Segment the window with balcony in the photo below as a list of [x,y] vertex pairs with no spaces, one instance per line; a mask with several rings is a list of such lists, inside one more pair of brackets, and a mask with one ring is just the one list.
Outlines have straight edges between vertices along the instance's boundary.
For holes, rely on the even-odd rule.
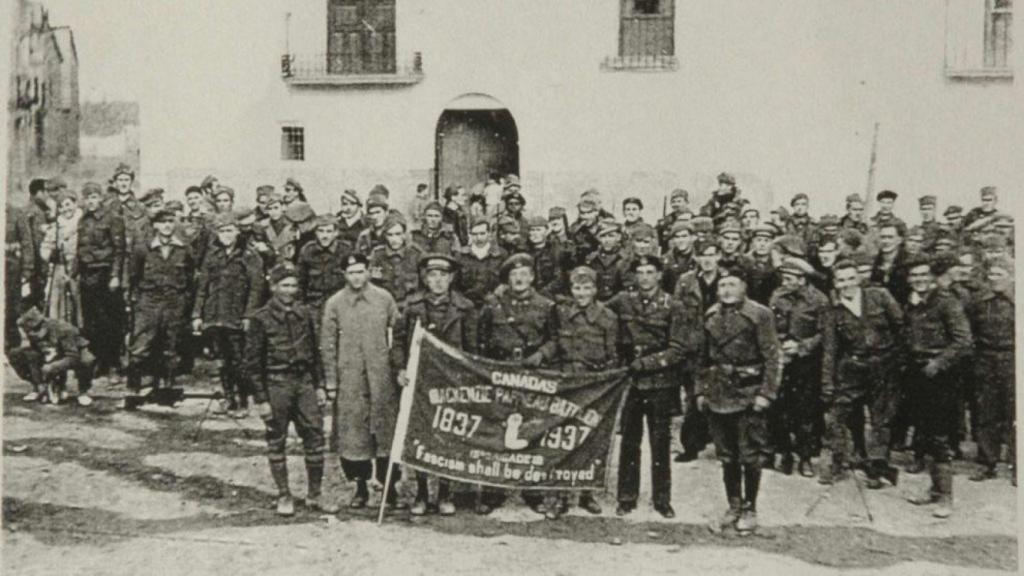
[[418,52],[407,59],[401,59],[396,49],[396,0],[326,0],[328,4],[327,15],[327,44],[325,53],[305,55],[286,54],[282,60],[282,74],[286,81],[292,84],[345,85],[390,84],[412,84],[422,80],[422,61]]
[[1013,0],[947,0],[945,70],[948,78],[956,80],[1012,80],[1013,74],[1011,59],[1012,49],[1013,11]]
[[619,43],[618,55],[606,58],[601,67],[607,70],[641,70],[646,71],[673,70],[677,68],[674,33],[675,23],[674,0],[620,0]]
[[304,161],[305,157],[304,128],[296,126],[283,126],[281,133],[281,156],[282,160],[291,161]]

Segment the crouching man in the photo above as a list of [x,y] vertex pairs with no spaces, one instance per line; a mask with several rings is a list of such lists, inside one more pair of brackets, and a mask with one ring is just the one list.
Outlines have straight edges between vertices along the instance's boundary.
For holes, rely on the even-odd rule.
[[704,412],[710,410],[710,426],[717,454],[723,466],[723,477],[729,508],[721,520],[710,528],[716,531],[732,526],[742,533],[753,532],[757,528],[756,505],[762,468],[768,458],[766,409],[775,398],[780,382],[780,347],[771,310],[747,298],[744,272],[738,268],[723,269],[718,281],[718,302],[705,313],[704,332],[706,345],[704,363],[697,380],[697,407]]
[[244,364],[260,417],[265,421],[270,470],[278,491],[277,513],[283,516],[294,515],[294,504],[289,487],[286,453],[286,443],[289,424],[293,422],[303,444],[308,483],[307,508],[332,514],[338,511],[337,506],[323,501],[321,487],[324,468],[324,439],[322,409],[327,400],[322,384],[322,373],[312,311],[297,300],[299,290],[297,269],[289,263],[282,263],[271,269],[270,278],[272,295],[267,304],[253,313],[245,337]]
[[33,390],[22,399],[27,402],[42,400],[56,404],[65,398],[64,388],[68,370],[74,370],[78,386],[77,404],[88,407],[92,402],[89,392],[91,385],[95,358],[88,348],[88,341],[80,335],[78,329],[65,321],[45,318],[36,307],[30,307],[17,321],[18,326],[28,337],[27,345],[10,351],[7,355],[11,365],[20,378],[31,383]]

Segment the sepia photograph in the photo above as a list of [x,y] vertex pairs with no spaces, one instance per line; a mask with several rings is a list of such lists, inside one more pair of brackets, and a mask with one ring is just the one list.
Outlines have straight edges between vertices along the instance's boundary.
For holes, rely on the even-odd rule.
[[582,575],[998,575],[1018,573],[1016,216],[1024,207],[1024,41],[1013,0],[6,0],[0,4],[0,90],[7,90],[0,171],[6,179],[0,571],[12,575]]

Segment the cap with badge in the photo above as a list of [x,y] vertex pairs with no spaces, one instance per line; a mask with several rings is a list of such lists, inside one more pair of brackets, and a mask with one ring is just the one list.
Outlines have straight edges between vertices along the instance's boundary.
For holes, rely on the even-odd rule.
[[217,230],[229,227],[238,227],[238,219],[236,215],[230,212],[217,213],[213,220],[213,228]]
[[620,226],[617,222],[609,221],[605,221],[600,223],[597,232],[597,237],[600,237],[612,234],[621,234],[621,230]]
[[804,259],[795,257],[788,257],[782,264],[779,269],[780,273],[801,277],[806,277],[814,275],[816,273],[813,267]]
[[503,200],[507,203],[512,202],[517,202],[521,204],[525,204],[525,199],[519,191],[518,187],[514,188],[506,188],[506,192],[503,196]]
[[140,196],[139,200],[142,204],[147,205],[163,200],[164,190],[161,188],[151,188]]
[[958,217],[962,216],[963,212],[963,208],[958,205],[949,205],[945,210],[943,214],[946,218],[953,217]]
[[718,232],[719,237],[724,237],[728,235],[734,235],[738,237],[742,234],[742,229],[739,224],[732,220],[726,220],[721,226]]
[[984,199],[984,198],[989,197],[994,197],[998,195],[998,190],[996,186],[986,186],[980,189],[980,197]]
[[656,239],[657,235],[656,229],[648,223],[640,223],[632,228],[630,235],[633,241],[644,240],[652,240]]
[[719,184],[726,184],[732,186],[734,186],[736,183],[735,177],[730,173],[726,172],[722,172],[717,176],[717,180]]
[[440,215],[443,214],[443,207],[439,202],[435,201],[430,201],[423,209],[424,214],[431,211],[435,212]]
[[84,184],[82,188],[81,193],[83,199],[89,196],[103,193],[103,189],[101,185],[95,182],[90,181]]
[[314,221],[316,228],[330,227],[334,228],[338,228],[338,221],[335,215],[329,213],[325,213],[317,216]]
[[809,202],[809,198],[807,194],[801,192],[793,196],[790,203],[791,207],[801,200],[806,201],[804,202]]
[[502,264],[500,270],[501,280],[506,282],[511,271],[517,268],[529,268],[532,270],[534,267],[534,259],[531,255],[524,253],[517,253],[507,258]]
[[597,285],[597,272],[588,266],[580,266],[575,268],[571,271],[569,279],[571,285],[592,284]]
[[919,198],[919,207],[921,208],[930,207],[934,208],[937,204],[937,200],[936,196],[932,195],[924,195]]
[[361,206],[362,204],[361,200],[357,192],[353,189],[344,189],[340,196],[341,202],[349,202]]
[[549,209],[548,216],[548,220],[555,220],[567,217],[565,208],[556,206]]
[[388,210],[388,197],[381,194],[375,194],[371,192],[366,201],[366,209],[368,212],[376,208],[384,210]]
[[435,253],[431,253],[421,256],[418,262],[418,268],[421,273],[427,273],[431,271],[438,270],[450,273],[454,272],[457,268],[457,262],[451,257],[447,255]]
[[538,228],[547,229],[547,219],[541,216],[530,216],[525,221],[527,228]]
[[694,232],[712,233],[714,229],[714,223],[711,217],[705,216],[696,216],[691,221],[692,228]]
[[689,194],[687,190],[680,188],[672,190],[670,197],[671,199],[682,198],[685,202],[689,202]]
[[368,258],[364,255],[360,253],[355,253],[348,256],[345,260],[345,269],[347,270],[355,266],[361,265],[368,266],[369,262]]
[[124,163],[119,163],[115,169],[112,176],[112,180],[115,180],[118,176],[122,174],[130,176],[133,180],[135,177],[135,172],[128,165]]
[[764,237],[772,240],[775,237],[777,230],[774,226],[766,223],[756,225],[752,230],[752,237],[756,238],[759,237]]
[[677,221],[673,223],[670,229],[670,233],[671,237],[675,237],[678,234],[684,231],[692,234],[694,231],[693,225],[693,221],[687,222],[677,220]]
[[287,278],[297,278],[299,274],[295,265],[289,262],[281,262],[274,266],[270,271],[269,276],[271,284],[275,285],[283,280]]
[[847,196],[845,200],[847,207],[857,204],[863,205],[863,200],[859,194],[854,193]]
[[898,197],[897,193],[891,190],[882,190],[876,194],[876,200],[880,201],[885,200],[891,200],[895,201]]

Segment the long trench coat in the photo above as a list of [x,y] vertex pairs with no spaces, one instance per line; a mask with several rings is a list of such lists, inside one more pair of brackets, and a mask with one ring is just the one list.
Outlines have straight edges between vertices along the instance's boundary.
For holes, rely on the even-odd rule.
[[359,292],[347,286],[329,298],[325,304],[321,334],[321,351],[327,391],[336,390],[333,408],[333,432],[331,438],[331,450],[347,460],[361,461],[389,455],[398,413],[400,393],[391,363],[390,349],[393,329],[399,319],[398,307],[392,296],[382,288],[368,284]]

